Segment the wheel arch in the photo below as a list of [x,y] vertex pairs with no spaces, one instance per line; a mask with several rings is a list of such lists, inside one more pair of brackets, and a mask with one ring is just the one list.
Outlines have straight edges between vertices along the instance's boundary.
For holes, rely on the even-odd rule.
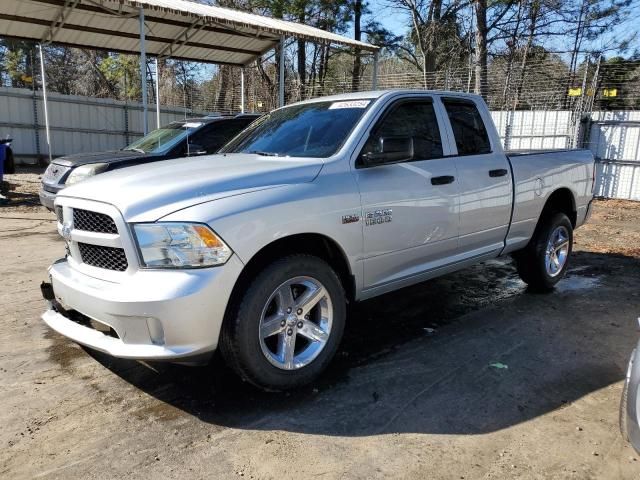
[[[534,230],[531,236],[526,248],[529,247],[537,236],[545,221],[548,218],[554,213],[558,212],[563,213],[568,217],[574,229],[577,221],[577,214],[575,198],[571,190],[565,187],[562,187],[557,189],[548,196],[540,213]],[[524,252],[524,248],[513,252],[516,256]]]
[[298,233],[277,239],[258,250],[245,265],[234,286],[227,309],[227,313],[238,304],[241,293],[246,290],[253,278],[268,265],[279,258],[294,254],[310,254],[318,257],[327,262],[334,270],[340,279],[347,298],[351,302],[355,297],[355,278],[346,254],[339,244],[328,236],[318,233]]
[[575,196],[569,188],[563,187],[555,190],[548,196],[539,218],[538,225],[547,216],[555,212],[564,213],[570,220],[573,227],[575,228],[577,221],[577,212]]

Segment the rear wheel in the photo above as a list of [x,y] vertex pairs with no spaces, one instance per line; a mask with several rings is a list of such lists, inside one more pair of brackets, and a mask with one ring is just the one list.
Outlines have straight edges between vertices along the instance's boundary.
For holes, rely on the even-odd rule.
[[221,352],[228,363],[243,379],[265,390],[284,390],[297,387],[313,381],[326,367],[336,352],[343,333],[346,314],[346,298],[338,276],[328,264],[319,258],[308,255],[293,255],[273,262],[260,273],[242,296],[237,307],[232,309],[223,326],[221,345]]
[[520,277],[531,287],[538,290],[551,290],[557,282],[565,276],[568,265],[573,243],[573,229],[570,219],[563,213],[554,213],[547,216],[537,228],[532,239],[527,247],[514,255]]

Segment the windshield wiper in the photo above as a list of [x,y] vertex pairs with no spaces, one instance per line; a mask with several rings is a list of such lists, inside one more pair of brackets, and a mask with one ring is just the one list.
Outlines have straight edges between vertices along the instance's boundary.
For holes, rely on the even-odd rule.
[[262,156],[268,156],[279,157],[280,155],[279,153],[262,151],[250,151],[247,153],[256,154]]
[[131,148],[127,147],[129,148],[125,148],[122,150],[129,151],[134,151],[139,153],[146,154],[146,151],[140,148],[132,147]]

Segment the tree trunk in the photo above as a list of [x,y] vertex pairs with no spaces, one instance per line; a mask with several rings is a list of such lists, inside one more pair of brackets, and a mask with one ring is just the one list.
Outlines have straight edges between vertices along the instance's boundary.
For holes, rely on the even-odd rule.
[[[300,100],[305,99],[306,81],[306,42],[300,38],[297,43],[297,63],[298,73],[300,84]],[[300,12],[299,18],[300,24],[304,25],[306,21],[306,17],[304,9]]]
[[476,22],[476,36],[475,55],[475,93],[481,95],[486,101],[488,92],[488,86],[487,65],[488,61],[487,40],[488,33],[487,30],[487,0],[476,0],[475,4]]
[[306,42],[303,40],[298,40],[297,63],[299,80],[300,82],[300,92],[301,100],[305,99],[306,81]]
[[514,112],[518,107],[520,98],[524,85],[524,81],[528,64],[528,56],[532,47],[536,32],[538,17],[540,11],[540,7],[539,3],[535,3],[531,6],[529,32],[522,58],[520,71],[520,75],[514,98],[513,107]]
[[571,98],[569,95],[569,89],[574,86],[578,61],[578,57],[584,32],[584,24],[587,11],[587,1],[583,0],[581,5],[576,27],[573,46],[571,54],[570,65],[570,74],[567,82],[565,98],[563,108],[568,108],[571,103]]
[[441,40],[438,35],[440,28],[442,4],[442,0],[433,0],[430,5],[426,31],[427,40],[426,41],[427,45],[424,54],[424,71],[426,75],[436,73],[437,65],[436,52],[438,41]]
[[520,0],[518,3],[518,9],[516,23],[511,32],[508,44],[508,62],[503,89],[502,98],[502,104],[504,109],[508,108],[508,96],[510,89],[515,59],[519,46],[518,41],[520,34],[520,25],[522,21],[524,2],[527,0]]
[[[361,50],[358,48],[354,48],[354,60],[352,72],[352,91],[358,91],[360,86],[361,66]],[[353,6],[354,10],[354,40],[361,41],[361,27],[362,5],[362,0],[354,0]]]

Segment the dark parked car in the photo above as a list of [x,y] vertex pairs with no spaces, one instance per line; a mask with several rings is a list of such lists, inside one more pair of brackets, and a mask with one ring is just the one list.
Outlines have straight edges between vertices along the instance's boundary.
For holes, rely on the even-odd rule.
[[260,116],[259,114],[241,114],[234,116],[213,116],[194,118],[173,122],[152,132],[121,150],[96,153],[83,153],[65,156],[54,159],[45,172],[39,194],[41,203],[52,211],[56,194],[65,187],[100,173],[134,165],[182,157],[215,153],[232,138]]

